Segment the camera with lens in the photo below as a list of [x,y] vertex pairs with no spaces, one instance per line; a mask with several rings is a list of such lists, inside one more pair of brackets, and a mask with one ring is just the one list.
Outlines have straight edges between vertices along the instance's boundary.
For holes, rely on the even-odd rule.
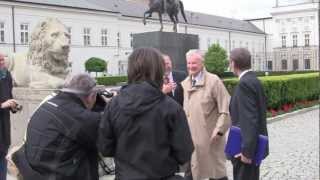
[[15,104],[17,105],[9,110],[13,113],[14,113],[22,111],[23,107],[23,106],[19,104]]
[[97,93],[96,102],[92,110],[96,112],[102,112],[107,104],[108,100],[112,98],[114,95],[114,93],[105,89],[100,89]]
[[111,98],[115,95],[113,93],[105,89],[102,89],[98,91],[97,94],[98,96],[102,96],[106,98]]

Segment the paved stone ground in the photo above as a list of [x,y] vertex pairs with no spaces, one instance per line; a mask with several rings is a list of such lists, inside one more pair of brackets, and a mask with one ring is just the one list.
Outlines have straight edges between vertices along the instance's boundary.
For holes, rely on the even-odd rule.
[[[268,128],[270,141],[270,154],[264,162],[262,163],[260,176],[262,180],[319,180],[319,108],[305,113],[298,114],[292,117],[268,124]],[[232,178],[232,172],[230,163],[228,163],[228,173],[231,180]],[[100,180],[112,180],[114,177],[104,177]],[[8,180],[13,180],[15,179],[9,176]]]
[[270,155],[263,163],[261,169],[261,180],[281,180],[285,179],[290,180],[319,180],[319,109],[317,109],[306,113],[300,114],[293,117],[269,124],[268,126],[270,141]]

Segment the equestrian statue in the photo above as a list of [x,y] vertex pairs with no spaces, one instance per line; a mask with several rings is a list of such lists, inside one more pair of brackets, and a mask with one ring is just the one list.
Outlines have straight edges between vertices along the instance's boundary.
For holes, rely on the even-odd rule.
[[173,29],[174,32],[177,32],[177,25],[179,22],[178,16],[179,12],[180,11],[186,23],[187,23],[187,20],[185,15],[183,2],[180,0],[149,0],[149,9],[144,13],[144,17],[143,22],[145,26],[146,24],[146,19],[152,17],[152,13],[154,12],[158,13],[161,26],[160,31],[164,30],[163,29],[162,14],[163,14],[167,13],[174,24]]

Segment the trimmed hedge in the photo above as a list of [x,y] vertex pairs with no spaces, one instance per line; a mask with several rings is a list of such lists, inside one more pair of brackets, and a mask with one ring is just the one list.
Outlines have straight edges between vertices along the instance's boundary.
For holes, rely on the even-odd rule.
[[85,63],[85,67],[86,71],[91,72],[102,72],[106,70],[107,62],[104,60],[100,58],[94,57],[92,57],[88,59]]
[[110,76],[108,77],[98,77],[96,78],[97,82],[99,85],[103,85],[107,86],[116,85],[123,82],[127,82],[128,78],[127,80],[127,76]]
[[[318,73],[309,73],[307,74],[296,74],[292,75],[272,76],[259,77],[263,86],[268,100],[267,103],[268,108],[279,109],[282,105],[287,104],[293,103],[302,100],[311,100],[318,99],[320,94],[320,79]],[[234,78],[230,79],[225,79],[223,82],[231,95],[233,91],[238,82],[238,78]]]
[[[306,73],[304,74],[299,74],[276,76],[269,76],[259,77],[263,86],[268,100],[267,103],[268,108],[277,109],[281,108],[284,104],[288,104],[303,100],[314,100],[319,98],[320,92],[320,78],[318,73]],[[99,85],[104,85],[108,86],[120,84],[118,83],[122,82],[127,82],[127,76],[112,76],[110,77],[100,77],[96,78]],[[235,88],[238,83],[238,78],[232,78],[230,79],[224,79],[224,84],[231,95]]]
[[[257,71],[255,72],[257,76],[262,77],[260,76],[265,76],[265,73],[268,72],[268,76],[274,76],[287,75],[300,74],[304,74],[317,72],[319,71],[308,70],[306,71]],[[235,77],[236,76],[232,73],[234,72],[224,72],[224,73],[220,75],[220,77],[225,78]]]

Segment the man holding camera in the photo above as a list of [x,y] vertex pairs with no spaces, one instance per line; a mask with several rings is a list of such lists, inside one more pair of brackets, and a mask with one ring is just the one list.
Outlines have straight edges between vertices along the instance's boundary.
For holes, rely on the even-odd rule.
[[98,180],[98,155],[96,146],[97,132],[98,126],[100,119],[101,113],[91,111],[96,103],[97,94],[98,90],[94,79],[87,74],[77,74],[67,78],[62,89],[55,96],[41,104],[32,116],[28,125],[26,136],[26,140],[23,146],[16,152],[12,156],[12,160],[16,165],[24,180],[47,180],[51,179],[58,180]]
[[5,65],[5,57],[4,55],[0,53],[0,106],[1,104],[0,111],[0,180],[4,180],[6,179],[7,169],[7,163],[5,157],[6,155],[11,142],[10,141],[10,110],[12,110],[16,108],[17,104],[16,100],[13,99],[12,92],[12,88],[13,84],[11,75],[9,71],[7,69]]

